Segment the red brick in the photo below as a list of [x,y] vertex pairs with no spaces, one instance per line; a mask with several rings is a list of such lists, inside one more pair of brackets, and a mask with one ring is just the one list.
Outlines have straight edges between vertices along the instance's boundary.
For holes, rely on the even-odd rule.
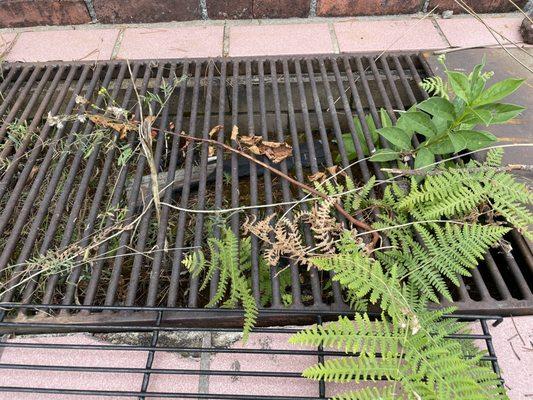
[[290,18],[294,17],[301,18],[309,17],[310,5],[310,0],[253,0],[253,17],[257,19],[266,18]]
[[86,6],[83,0],[2,0],[0,8],[0,27],[15,27],[45,25],[58,25],[81,24],[87,23],[91,20]]
[[253,17],[252,11],[253,7],[253,0],[206,0],[207,12],[210,19],[249,19]]
[[332,17],[345,16],[372,15],[405,14],[418,12],[421,8],[421,4],[420,0],[391,0],[387,1],[381,0],[318,0],[317,9],[317,15],[325,17],[334,16]]
[[[487,13],[516,11],[515,6],[508,0],[463,0],[466,4],[473,8],[474,12]],[[453,0],[430,0],[428,7],[428,11],[437,6],[436,12],[441,12],[447,10],[452,10],[456,13],[465,13],[467,12]],[[519,7],[524,7],[528,0],[513,0]]]
[[94,0],[94,5],[98,20],[103,23],[136,23],[141,22],[145,23],[177,21],[200,19],[201,15],[198,0]]

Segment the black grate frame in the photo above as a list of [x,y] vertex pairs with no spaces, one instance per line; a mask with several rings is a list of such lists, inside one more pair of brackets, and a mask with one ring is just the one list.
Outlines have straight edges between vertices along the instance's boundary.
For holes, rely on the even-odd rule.
[[[202,307],[214,293],[216,278],[209,291],[199,293],[198,280],[187,275],[180,263],[188,249],[202,245],[213,224],[213,216],[199,212],[188,212],[183,209],[204,210],[247,206],[250,214],[263,215],[289,207],[264,205],[291,202],[304,194],[257,166],[219,151],[209,158],[207,145],[187,146],[174,135],[157,135],[154,156],[160,172],[175,176],[176,171],[184,170],[182,183],[162,195],[161,223],[157,223],[153,207],[143,214],[138,229],[125,231],[96,248],[97,260],[59,272],[52,268],[34,278],[19,274],[33,258],[55,249],[71,249],[73,245],[87,246],[98,233],[111,228],[119,214],[133,219],[142,214],[143,180],[149,173],[145,157],[137,155],[124,162],[127,148],[137,148],[135,134],[122,141],[114,137],[114,146],[96,136],[97,129],[90,121],[72,120],[53,127],[46,123],[47,115],[82,115],[86,106],[78,104],[80,95],[102,108],[112,104],[132,111],[139,118],[138,96],[161,92],[161,83],[181,77],[155,125],[163,129],[206,137],[213,126],[224,125],[217,139],[227,141],[234,124],[244,133],[262,135],[265,139],[291,142],[295,156],[277,166],[303,182],[308,176],[333,165],[349,166],[350,160],[341,135],[350,133],[360,161],[347,171],[361,185],[373,175],[383,180],[379,165],[364,160],[353,119],[360,119],[369,147],[373,147],[364,115],[370,114],[379,127],[378,111],[383,106],[394,120],[396,110],[404,110],[428,96],[418,85],[423,78],[432,74],[423,55],[393,54],[378,58],[355,56],[321,56],[250,59],[182,60],[81,63],[4,64],[0,88],[2,95],[0,137],[3,165],[0,180],[0,269],[12,288],[1,301],[28,304],[62,304],[187,307]],[[465,312],[529,313],[533,306],[531,249],[522,237],[514,233],[509,238],[513,252],[490,251],[480,269],[453,292],[457,305]],[[291,264],[283,281],[275,268],[265,274],[259,267],[260,243],[253,239],[251,281],[254,295],[259,302],[264,293],[272,293],[265,307],[279,309],[288,303],[293,309],[342,310],[346,308],[339,285],[330,281],[328,275]],[[7,140],[14,124],[26,124],[26,135],[15,140]],[[238,233],[242,216],[234,212],[227,223]],[[211,234],[221,235],[216,225]]]

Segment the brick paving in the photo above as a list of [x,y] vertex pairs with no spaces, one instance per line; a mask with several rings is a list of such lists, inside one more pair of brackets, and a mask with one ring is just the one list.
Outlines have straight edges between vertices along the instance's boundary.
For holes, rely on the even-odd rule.
[[[412,17],[377,18],[319,18],[311,20],[231,21],[201,21],[178,23],[127,25],[101,25],[49,28],[0,29],[0,54],[4,53],[8,43],[14,41],[12,48],[3,56],[6,61],[58,61],[126,59],[173,58],[191,58],[233,56],[249,56],[354,52],[406,51],[455,47],[490,46],[498,43],[484,25],[471,17],[459,16],[449,19]],[[513,42],[520,43],[521,39],[518,29],[522,19],[521,13],[486,17],[487,24]]]

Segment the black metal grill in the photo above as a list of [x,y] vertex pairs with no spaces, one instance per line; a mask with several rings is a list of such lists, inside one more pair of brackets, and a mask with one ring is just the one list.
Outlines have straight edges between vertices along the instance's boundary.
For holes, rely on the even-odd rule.
[[[247,206],[250,214],[261,215],[288,209],[288,205],[270,206],[302,198],[304,194],[269,172],[220,150],[210,159],[207,145],[188,146],[175,135],[158,134],[154,151],[156,166],[169,177],[184,169],[183,184],[163,193],[160,224],[152,208],[142,214],[143,178],[150,174],[145,157],[137,154],[124,163],[127,151],[139,145],[135,134],[120,142],[117,132],[111,145],[104,139],[96,140],[96,126],[82,118],[66,121],[63,126],[49,126],[47,115],[83,115],[86,105],[76,103],[80,95],[100,107],[113,104],[132,111],[139,118],[138,96],[161,92],[161,83],[182,77],[154,125],[166,130],[207,138],[212,126],[223,125],[217,140],[228,140],[232,126],[237,125],[242,133],[262,135],[264,139],[292,143],[293,157],[276,166],[299,180],[337,163],[346,168],[350,163],[341,134],[351,133],[360,160],[347,172],[359,185],[374,175],[383,180],[379,165],[365,161],[354,125],[354,117],[360,119],[369,147],[373,148],[364,116],[370,113],[379,128],[378,108],[384,107],[394,120],[396,110],[404,110],[428,95],[417,84],[431,72],[423,55],[385,55],[381,57],[325,56],[248,59],[193,60],[80,63],[4,64],[0,90],[2,94],[0,136],[2,167],[0,182],[0,269],[12,288],[1,301],[39,304],[130,306],[203,307],[216,288],[216,276],[209,291],[200,294],[198,280],[189,276],[180,263],[189,249],[203,244],[207,235],[221,236],[218,224],[213,224],[213,216],[200,211]],[[528,313],[533,310],[531,249],[524,239],[514,232],[508,239],[514,249],[510,253],[493,249],[481,267],[454,292],[455,303],[465,312]],[[346,308],[340,288],[327,274],[290,264],[285,281],[277,274],[284,266],[265,272],[259,268],[260,242],[252,238],[253,265],[250,274],[254,297],[260,302],[261,294],[272,293],[264,308],[281,309],[286,305],[298,310],[342,310]],[[75,244],[85,248],[98,233],[111,229],[120,214],[130,220],[143,215],[136,230],[125,230],[97,248],[97,259],[85,264],[81,256],[77,265],[65,271],[39,264],[39,276],[19,275],[35,257],[56,249],[68,249]],[[14,124],[27,123],[26,134],[15,140],[7,140]],[[234,212],[227,222],[237,234],[242,216]],[[309,230],[305,239],[312,240]]]
[[[22,398],[26,392],[48,399],[108,397],[117,398],[130,398],[261,399],[278,400],[323,399],[356,388],[355,386],[306,381],[301,376],[301,369],[333,357],[344,357],[344,352],[319,347],[315,349],[284,346],[290,335],[299,330],[293,327],[256,328],[247,346],[225,344],[215,341],[217,334],[234,334],[239,339],[240,327],[228,328],[205,327],[200,328],[178,327],[167,316],[187,310],[163,308],[150,308],[152,318],[143,324],[120,323],[113,325],[82,325],[61,321],[32,321],[8,322],[0,320],[0,333],[34,332],[93,332],[94,336],[44,336],[40,335],[5,337],[0,343],[0,368],[2,375],[0,391],[13,398]],[[476,326],[478,333],[452,335],[454,340],[475,340],[487,353],[483,361],[490,362],[495,372],[500,373],[489,329],[489,323],[499,324],[502,318],[486,316],[455,316]],[[319,325],[334,316],[337,312],[306,312]],[[228,309],[219,311],[223,317],[240,318],[239,313]],[[106,309],[115,313],[132,313],[132,309],[111,307]],[[190,333],[199,333],[202,338],[200,342],[190,337]],[[259,320],[271,314],[271,310],[263,310]],[[103,312],[98,308],[84,308],[95,314]],[[80,312],[74,305],[71,311]],[[204,309],[197,313],[209,313]],[[47,306],[44,311],[52,311]]]

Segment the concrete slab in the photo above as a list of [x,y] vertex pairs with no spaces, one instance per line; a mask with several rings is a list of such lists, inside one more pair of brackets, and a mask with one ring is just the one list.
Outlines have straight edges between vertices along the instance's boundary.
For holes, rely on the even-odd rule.
[[116,58],[123,59],[179,58],[189,58],[218,57],[222,56],[224,26],[189,26],[191,27],[169,28],[141,28],[137,29],[133,28],[125,30],[119,50]]
[[[490,327],[490,332],[493,338],[493,342],[495,350],[505,383],[506,390],[508,395],[511,400],[521,400],[530,398],[533,394],[531,383],[531,378],[533,375],[533,316],[523,316],[525,317],[505,318],[503,322],[496,327]],[[482,333],[480,325],[476,324],[473,330],[476,333]]]
[[[487,27],[481,22],[474,18],[452,18],[450,19],[437,19],[437,23],[452,47],[465,47],[482,46],[497,45],[498,42]],[[484,22],[491,28],[513,42],[517,43],[522,42],[522,38],[519,32],[519,28],[523,18],[519,15],[511,17],[490,17],[484,18]],[[502,37],[497,36],[500,43],[511,43]]]
[[323,23],[315,24],[297,24],[287,25],[231,26],[229,33],[229,56],[251,56],[274,55],[309,54],[331,53],[334,51],[328,25]]
[[354,20],[335,23],[334,27],[339,46],[341,52],[373,52],[385,50],[395,51],[404,50],[439,49],[448,47],[447,43],[443,40],[436,28],[430,20],[424,20],[406,19],[404,20],[384,20],[364,21]]
[[53,30],[47,31],[25,32],[21,33],[18,38],[12,49],[4,58],[8,61],[23,61],[30,62],[53,61],[66,61],[107,60],[111,58],[113,50],[119,31],[118,29],[103,29],[87,31],[70,29],[71,30]]

